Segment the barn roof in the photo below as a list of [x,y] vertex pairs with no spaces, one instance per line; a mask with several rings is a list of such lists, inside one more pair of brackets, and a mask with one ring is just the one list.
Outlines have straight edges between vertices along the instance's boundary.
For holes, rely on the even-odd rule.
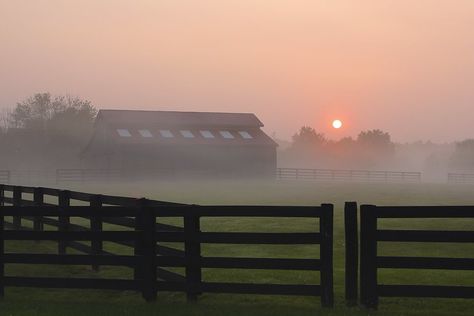
[[222,146],[266,146],[274,147],[279,146],[260,128],[264,125],[254,114],[248,113],[187,112],[167,111],[116,110],[115,110],[100,110],[97,116],[95,124],[96,128],[91,140],[82,153],[93,151],[99,152],[111,149],[116,146],[126,146],[143,145],[147,146],[160,145],[199,145]]
[[[188,129],[184,130],[176,129],[147,129],[143,130],[131,129],[113,129],[109,135],[109,140],[121,145],[139,144],[180,145],[216,145],[233,146],[237,145],[242,146],[278,146],[275,142],[259,128],[241,128],[237,129]],[[210,137],[205,137],[205,135],[210,135]]]
[[252,113],[229,113],[207,112],[189,112],[167,111],[122,110],[100,110],[97,116],[96,124],[104,123],[108,125],[116,126],[120,125],[125,126],[141,126],[145,127],[158,126],[174,126],[178,127],[183,126],[200,126],[209,128],[226,126],[227,127],[262,127],[263,123]]

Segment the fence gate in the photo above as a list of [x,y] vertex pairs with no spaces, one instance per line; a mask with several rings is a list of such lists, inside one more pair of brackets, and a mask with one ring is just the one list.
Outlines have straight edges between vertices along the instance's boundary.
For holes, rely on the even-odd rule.
[[411,219],[415,218],[422,219],[445,218],[474,218],[474,206],[430,206],[398,207],[361,205],[361,225],[360,274],[361,278],[360,282],[361,300],[362,304],[368,307],[377,308],[379,297],[425,297],[460,298],[474,298],[474,286],[468,286],[412,285],[414,284],[395,285],[379,284],[377,276],[378,269],[430,269],[453,270],[474,270],[474,258],[425,257],[399,256],[378,256],[377,251],[377,242],[413,242],[422,243],[426,242],[437,243],[474,243],[474,230],[464,231],[422,230],[410,230],[378,229],[378,219],[384,218]]

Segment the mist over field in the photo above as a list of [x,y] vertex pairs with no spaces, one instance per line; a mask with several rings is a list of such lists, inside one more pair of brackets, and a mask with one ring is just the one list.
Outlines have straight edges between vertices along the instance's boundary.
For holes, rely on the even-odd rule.
[[[98,109],[198,112],[255,113],[263,124],[262,130],[277,142],[277,167],[405,171],[422,172],[424,181],[445,182],[448,173],[473,173],[472,106],[473,102],[474,46],[471,28],[474,4],[468,0],[452,2],[444,0],[412,3],[388,1],[370,1],[363,3],[352,1],[225,1],[204,0],[198,3],[169,1],[83,1],[73,4],[55,0],[29,2],[0,0],[0,87],[1,129],[0,142],[4,149],[0,158],[0,169],[53,173],[60,168],[105,168],[84,163],[84,152],[94,133],[93,122]],[[340,119],[342,126],[334,129],[331,123]]]
[[[260,177],[257,173],[252,173],[252,167],[260,158],[249,156],[248,149],[234,142],[228,143],[228,150],[211,149],[216,142],[211,142],[202,148],[210,148],[200,152],[194,148],[194,137],[202,138],[201,131],[209,128],[209,124],[192,131],[187,127],[179,127],[181,123],[160,123],[149,118],[154,115],[169,115],[174,112],[112,111],[103,113],[123,113],[124,117],[117,122],[109,122],[108,137],[101,142],[101,122],[97,117],[98,109],[91,101],[78,97],[39,93],[18,102],[15,106],[2,113],[1,120],[0,144],[6,149],[0,157],[0,170],[7,170],[16,175],[21,184],[54,183],[57,169],[123,170],[128,180],[146,180],[177,176],[182,179],[205,178],[219,178],[219,174],[229,171],[225,177],[255,176]],[[253,136],[244,131],[234,130],[236,140],[243,137],[238,133],[247,133],[246,137],[266,137],[267,146],[276,148],[266,154],[274,156],[273,161],[262,160],[256,169],[268,169],[267,178],[275,175],[274,168],[295,168],[304,169],[411,172],[420,172],[424,182],[446,182],[448,173],[458,173],[469,174],[474,172],[474,140],[467,139],[449,143],[417,142],[398,143],[393,141],[390,132],[378,129],[361,130],[356,137],[333,138],[309,126],[302,126],[289,140],[283,140],[274,135],[267,136],[253,127],[243,127],[239,129],[255,129]],[[162,126],[171,126],[170,137],[184,140],[182,133],[191,137],[189,145],[181,144],[175,151],[159,143],[142,143],[147,139],[159,141],[164,138],[159,134],[167,129],[156,130]],[[118,134],[122,129],[131,127],[130,132],[136,133],[146,131],[148,135],[130,135],[129,139]],[[250,160],[236,169],[232,169],[246,154]],[[220,129],[228,129],[223,122],[215,121],[216,126],[221,125]],[[223,170],[212,173],[211,169],[217,170],[217,166]],[[241,114],[221,114],[230,117]],[[183,117],[195,114],[184,112]],[[206,116],[222,115],[201,113]],[[231,156],[238,160],[230,162]],[[216,130],[219,138],[222,131]],[[146,117],[151,122],[143,122]],[[120,143],[126,140],[131,144]],[[163,157],[166,152],[169,157]]]

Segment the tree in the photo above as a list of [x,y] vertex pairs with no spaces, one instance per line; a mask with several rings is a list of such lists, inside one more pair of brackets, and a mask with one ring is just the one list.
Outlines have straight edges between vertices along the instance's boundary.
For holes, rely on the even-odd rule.
[[395,146],[391,139],[390,134],[382,131],[378,129],[363,131],[358,135],[357,139],[357,143],[362,151],[363,149],[365,157],[371,157],[370,159],[373,163],[381,158],[385,159],[391,156],[395,153]]
[[363,131],[358,134],[357,140],[360,144],[364,145],[368,145],[375,148],[379,147],[380,148],[387,147],[392,145],[390,133],[384,132],[378,129],[374,129],[374,130]]
[[474,167],[474,139],[467,139],[456,143],[455,149],[453,154],[451,158],[451,163],[454,167],[461,168],[470,168]]
[[60,142],[74,145],[78,142],[82,142],[89,136],[97,111],[90,101],[84,100],[77,97],[65,96],[53,96],[49,93],[39,93],[17,104],[10,115],[10,126],[20,128],[33,130],[44,136],[44,138],[55,143]]
[[311,149],[315,149],[321,147],[327,143],[327,140],[324,134],[318,133],[311,127],[307,126],[303,126],[298,133],[295,134],[292,138],[292,147],[296,148]]
[[0,111],[0,132],[6,132],[10,126],[11,109],[7,108],[2,108]]

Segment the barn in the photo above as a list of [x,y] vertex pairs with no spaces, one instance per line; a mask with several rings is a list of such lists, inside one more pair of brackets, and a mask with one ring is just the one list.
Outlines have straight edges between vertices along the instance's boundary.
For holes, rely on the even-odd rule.
[[81,161],[83,168],[96,169],[119,170],[132,177],[161,175],[176,176],[243,177],[267,177],[275,175],[276,163],[276,143],[262,131],[263,124],[254,114],[248,113],[185,112],[169,111],[109,110],[100,110],[95,121],[94,132],[90,141],[81,154]]

